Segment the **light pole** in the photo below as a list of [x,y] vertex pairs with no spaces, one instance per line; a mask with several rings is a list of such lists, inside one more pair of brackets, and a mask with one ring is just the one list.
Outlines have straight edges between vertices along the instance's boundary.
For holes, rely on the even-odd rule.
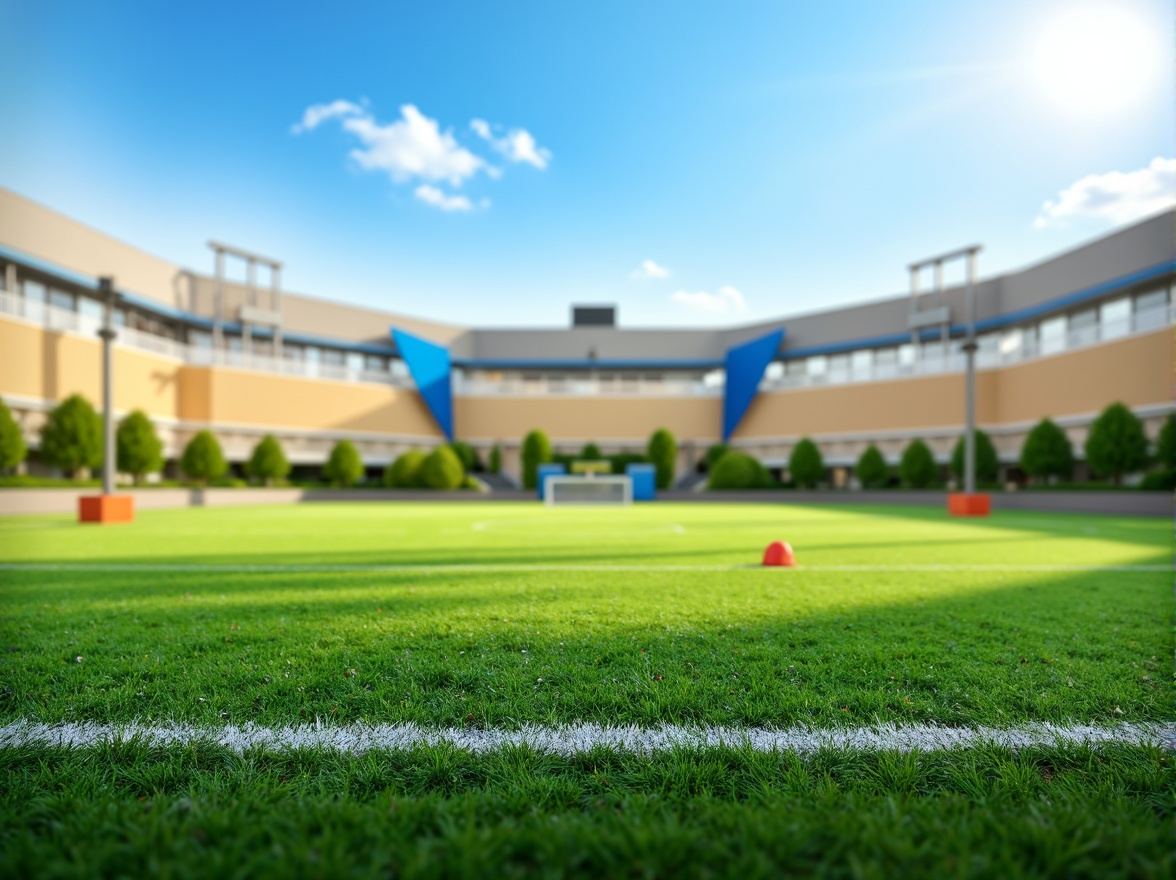
[[104,456],[103,461],[103,495],[114,495],[116,446],[113,412],[112,344],[115,337],[112,316],[115,296],[112,278],[107,276],[98,278],[98,288],[104,303],[103,324],[97,335],[102,339],[103,411]]
[[[948,352],[950,309],[946,303],[943,279],[943,267],[946,262],[961,259],[966,260],[965,315],[964,342],[961,348],[965,354],[965,387],[964,492],[949,495],[949,512],[953,515],[968,516],[989,514],[990,497],[976,493],[975,474],[975,355],[977,347],[975,328],[975,285],[977,254],[981,249],[981,245],[973,245],[910,264],[911,294],[908,319],[908,324],[916,350],[924,331],[936,325],[940,327],[939,334],[945,357]],[[922,307],[919,285],[919,273],[928,266],[935,268],[934,305],[931,309]]]
[[117,297],[111,277],[100,277],[98,281],[98,292],[104,304],[103,323],[97,334],[102,341],[103,436],[104,440],[102,494],[95,496],[79,496],[79,521],[83,523],[128,523],[133,521],[134,499],[130,494],[115,495],[116,440],[113,416],[113,341],[116,335],[113,325],[113,312]]

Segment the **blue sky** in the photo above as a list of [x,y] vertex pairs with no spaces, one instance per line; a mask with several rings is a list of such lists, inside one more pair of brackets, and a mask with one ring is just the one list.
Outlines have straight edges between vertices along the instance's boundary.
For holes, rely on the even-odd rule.
[[[0,120],[0,184],[182,265],[210,270],[209,237],[281,258],[286,289],[428,317],[477,324],[560,325],[571,302],[617,302],[624,326],[740,323],[902,292],[909,260],[980,241],[982,275],[1027,265],[1169,203],[1175,174],[1170,1],[1054,2],[684,2],[175,3],[9,2],[0,3]],[[1103,107],[1087,108],[1040,70],[1079,5],[1096,17],[1111,5],[1129,14],[1113,64],[1149,59]],[[1063,59],[1091,47],[1062,39]]]

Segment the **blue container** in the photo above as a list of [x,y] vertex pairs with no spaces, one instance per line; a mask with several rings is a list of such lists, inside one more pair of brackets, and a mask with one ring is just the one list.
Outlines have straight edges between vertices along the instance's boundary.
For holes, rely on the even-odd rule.
[[545,500],[545,486],[546,478],[551,476],[562,475],[566,473],[565,466],[561,464],[548,463],[538,465],[537,472],[537,496],[540,501]]
[[656,467],[651,464],[629,464],[626,468],[626,473],[632,481],[632,497],[634,501],[650,501],[655,500],[656,490]]

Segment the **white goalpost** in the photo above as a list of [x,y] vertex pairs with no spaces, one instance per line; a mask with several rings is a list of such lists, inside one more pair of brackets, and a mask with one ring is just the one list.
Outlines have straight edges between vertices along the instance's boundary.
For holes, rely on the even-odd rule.
[[544,490],[544,502],[550,506],[583,505],[610,506],[624,506],[632,503],[632,479],[628,476],[619,475],[597,476],[593,475],[583,476],[555,475],[545,477]]

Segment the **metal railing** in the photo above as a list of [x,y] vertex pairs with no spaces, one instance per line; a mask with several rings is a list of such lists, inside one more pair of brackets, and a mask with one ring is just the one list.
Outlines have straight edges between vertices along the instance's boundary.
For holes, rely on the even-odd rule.
[[[116,330],[115,345],[150,352],[196,366],[222,366],[238,369],[309,378],[318,378],[410,388],[415,387],[409,376],[367,370],[309,360],[227,350],[216,351],[209,347],[192,345],[120,325]],[[37,301],[27,300],[4,290],[0,295],[0,314],[18,318],[52,330],[95,338],[102,323],[99,319]]]
[[[1176,306],[1165,305],[1135,313],[1124,319],[1081,327],[1056,336],[1040,337],[1026,332],[1017,337],[1015,330],[1004,334],[986,334],[979,337],[980,347],[976,354],[977,369],[989,369],[1016,364],[1041,357],[1079,349],[1131,336],[1154,331],[1176,323]],[[766,391],[890,380],[964,371],[965,355],[960,349],[961,340],[952,340],[944,353],[942,343],[926,343],[921,346],[916,357],[908,363],[873,364],[864,368],[829,369],[821,373],[788,374],[763,380],[759,388]]]
[[709,397],[722,396],[724,386],[690,380],[659,380],[620,378],[586,378],[564,379],[543,378],[533,379],[513,378],[494,380],[466,377],[455,374],[454,389],[455,394],[474,397],[495,396],[687,396]]

